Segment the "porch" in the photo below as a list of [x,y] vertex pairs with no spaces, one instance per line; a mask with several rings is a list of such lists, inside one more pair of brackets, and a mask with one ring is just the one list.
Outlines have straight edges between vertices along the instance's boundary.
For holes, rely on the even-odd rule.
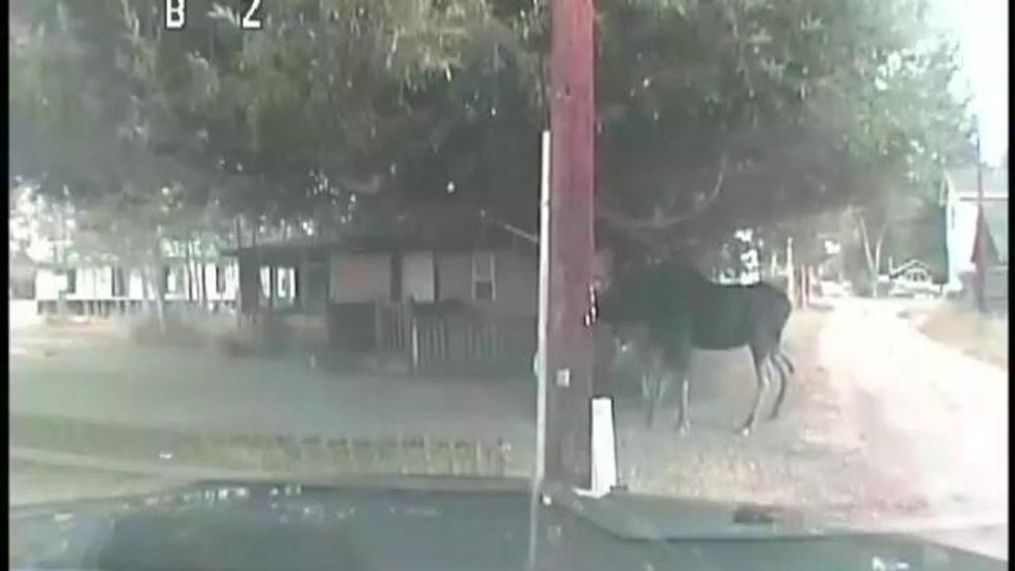
[[534,303],[537,271],[536,260],[502,245],[478,251],[462,248],[435,250],[391,245],[356,248],[345,245],[287,243],[244,248],[231,253],[239,259],[241,327],[263,332],[266,326],[275,325],[275,338],[289,347],[313,352],[318,362],[341,362],[342,366],[394,374],[457,376],[521,376],[531,374],[531,362],[536,343],[536,315]]
[[337,303],[329,306],[327,317],[329,348],[341,354],[372,355],[374,365],[389,371],[400,371],[410,374],[452,376],[522,376],[530,373],[532,356],[536,345],[536,320],[522,316],[496,316],[459,302],[414,303],[366,302],[362,303]]

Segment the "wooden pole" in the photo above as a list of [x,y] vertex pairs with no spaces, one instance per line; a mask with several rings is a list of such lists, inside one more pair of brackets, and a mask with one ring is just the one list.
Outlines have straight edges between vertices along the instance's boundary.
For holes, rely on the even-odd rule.
[[593,25],[594,13],[592,0],[551,0],[551,40],[549,96],[551,139],[550,163],[549,284],[547,300],[546,349],[547,402],[545,464],[546,480],[587,489],[591,483],[590,427],[594,347],[592,331],[583,321],[589,309],[594,252],[593,226],[594,172],[594,46]]
[[985,289],[986,275],[986,224],[984,208],[984,194],[982,176],[981,138],[978,124],[977,123],[976,140],[977,162],[977,220],[975,226],[975,245],[974,249],[975,257],[974,261],[975,267],[975,297],[978,310],[982,313],[987,313]]

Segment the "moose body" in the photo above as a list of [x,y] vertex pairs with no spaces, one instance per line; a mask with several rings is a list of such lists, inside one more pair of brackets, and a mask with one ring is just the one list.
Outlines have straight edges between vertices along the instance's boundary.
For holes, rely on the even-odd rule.
[[750,349],[757,379],[755,397],[750,413],[741,430],[745,435],[754,429],[759,408],[769,385],[768,368],[778,372],[779,387],[770,418],[777,418],[784,399],[788,377],[793,373],[793,366],[781,347],[781,337],[791,311],[791,305],[785,293],[766,283],[747,285],[723,285],[710,282],[696,271],[675,266],[657,264],[630,269],[620,273],[598,300],[599,318],[612,325],[624,349],[634,347],[644,367],[643,391],[647,401],[647,423],[652,424],[656,404],[663,396],[671,378],[679,384],[678,427],[683,432],[689,428],[687,405],[689,389],[687,375],[692,349],[725,350],[746,346]]

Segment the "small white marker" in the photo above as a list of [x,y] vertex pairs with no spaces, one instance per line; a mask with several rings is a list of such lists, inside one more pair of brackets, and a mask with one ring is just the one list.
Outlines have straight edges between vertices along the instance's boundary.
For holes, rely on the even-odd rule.
[[570,369],[561,369],[556,372],[556,383],[558,387],[565,388],[569,387],[570,385],[571,372]]

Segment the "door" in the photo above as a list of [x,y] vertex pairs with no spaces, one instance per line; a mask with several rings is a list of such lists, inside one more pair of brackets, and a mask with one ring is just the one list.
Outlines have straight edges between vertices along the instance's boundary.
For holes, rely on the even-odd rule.
[[402,293],[407,298],[411,298],[417,302],[424,302],[429,303],[435,301],[434,264],[432,252],[405,253],[402,259]]

